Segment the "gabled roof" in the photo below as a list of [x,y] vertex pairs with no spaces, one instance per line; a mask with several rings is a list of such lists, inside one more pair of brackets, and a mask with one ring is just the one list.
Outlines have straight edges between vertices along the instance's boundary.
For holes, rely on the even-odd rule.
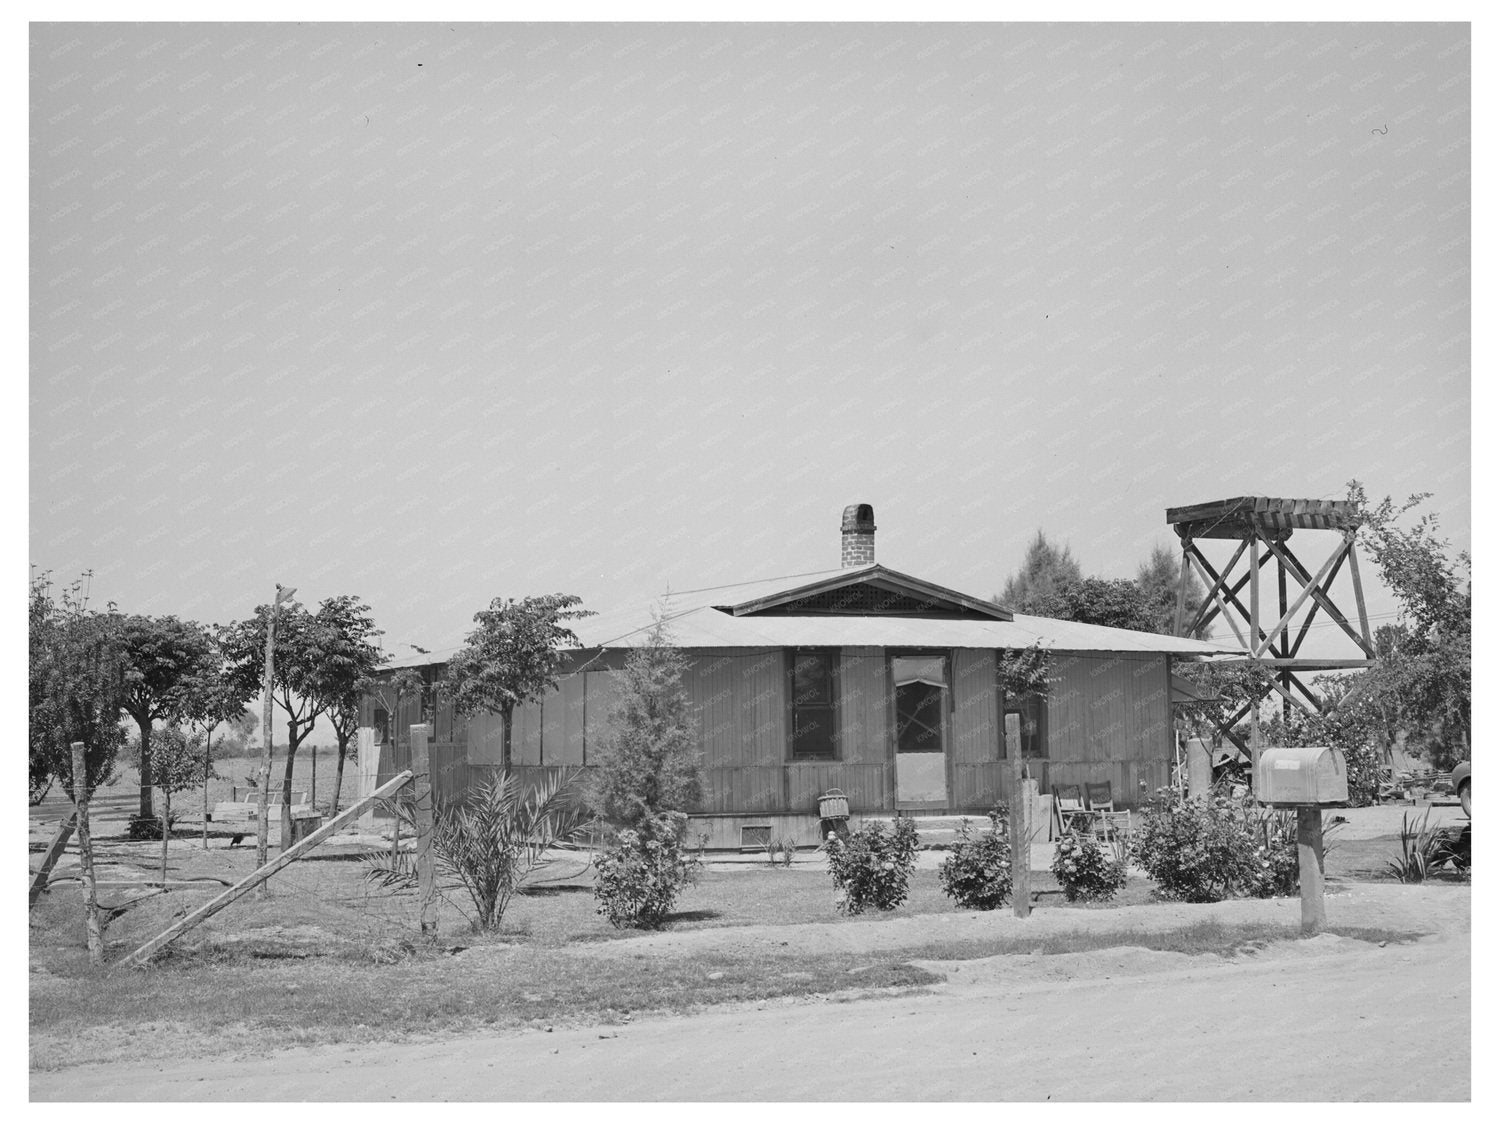
[[[873,564],[670,594],[658,601],[604,612],[572,624],[583,649],[638,647],[644,643],[658,607],[668,619],[676,646],[688,648],[879,647],[998,649],[1020,649],[1036,644],[1058,651],[1169,654],[1203,657],[1234,653],[1239,649],[1186,638],[1014,614],[972,597]],[[797,604],[832,591],[867,587],[919,595],[957,608],[956,612],[934,610],[938,615],[912,616],[875,611],[844,615],[827,609],[796,613]],[[393,668],[443,663],[462,643],[462,635],[427,655],[403,657],[388,665]]]
[[738,617],[776,612],[785,615],[830,615],[900,617],[970,617],[1010,621],[1012,614],[999,606],[873,563],[817,574],[814,581],[799,580],[779,588],[759,589],[747,597],[744,591],[736,591],[733,600],[713,607]]

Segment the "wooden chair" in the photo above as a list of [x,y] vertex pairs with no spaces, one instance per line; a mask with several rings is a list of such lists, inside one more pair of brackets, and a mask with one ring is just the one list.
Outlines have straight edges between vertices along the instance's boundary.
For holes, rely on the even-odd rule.
[[1085,785],[1088,810],[1093,815],[1098,833],[1105,839],[1116,839],[1120,837],[1119,825],[1123,820],[1125,836],[1129,836],[1131,828],[1129,810],[1115,811],[1111,783],[1106,781],[1096,783],[1090,782]]
[[1058,785],[1053,787],[1054,808],[1059,838],[1075,828],[1086,828],[1092,818],[1084,802],[1081,787],[1077,785]]

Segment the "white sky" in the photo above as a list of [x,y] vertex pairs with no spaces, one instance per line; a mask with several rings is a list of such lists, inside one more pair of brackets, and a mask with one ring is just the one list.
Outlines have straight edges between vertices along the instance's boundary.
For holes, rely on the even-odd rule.
[[[134,610],[222,622],[247,615],[282,580],[307,601],[354,592],[371,604],[390,645],[449,643],[493,596],[568,591],[600,611],[663,592],[837,566],[839,511],[853,501],[875,505],[878,561],[969,593],[996,593],[1037,527],[1070,545],[1087,573],[1129,577],[1154,542],[1172,543],[1164,508],[1247,493],[1334,498],[1356,477],[1376,496],[1424,490],[1458,546],[1470,545],[1470,39],[1467,25],[203,25],[31,26],[29,561],[63,579],[91,567],[95,596]],[[1346,651],[1326,627],[1307,650]],[[1315,567],[1327,549],[1308,536],[1302,559]]]

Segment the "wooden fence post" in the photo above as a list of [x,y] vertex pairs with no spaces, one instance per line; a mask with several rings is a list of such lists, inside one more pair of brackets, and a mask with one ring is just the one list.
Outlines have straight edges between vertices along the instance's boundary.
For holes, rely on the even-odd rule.
[[1327,924],[1324,894],[1322,810],[1315,805],[1298,806],[1298,845],[1302,936],[1313,936],[1323,931]]
[[104,961],[103,929],[99,911],[88,814],[90,796],[84,742],[71,742],[73,793],[76,811],[76,828],[80,853],[80,862],[84,891],[87,943],[90,961],[95,965],[102,965]]
[[420,908],[420,929],[425,935],[436,931],[436,886],[434,860],[431,848],[434,818],[430,757],[428,745],[429,727],[425,724],[415,724],[410,727],[411,747],[411,766],[414,777],[414,810],[416,826],[416,855]]
[[1030,794],[1023,776],[1022,739],[1017,737],[1013,750],[1010,814],[1013,885],[1013,909],[1016,917],[1028,918],[1031,908],[1030,850],[1029,839],[1029,814]]
[[[379,749],[374,740],[374,730],[370,727],[360,727],[357,732],[357,761],[359,784],[358,796],[363,798],[373,792],[377,782]],[[375,828],[374,821],[374,811],[373,806],[359,819],[359,830],[364,833],[373,833]]]

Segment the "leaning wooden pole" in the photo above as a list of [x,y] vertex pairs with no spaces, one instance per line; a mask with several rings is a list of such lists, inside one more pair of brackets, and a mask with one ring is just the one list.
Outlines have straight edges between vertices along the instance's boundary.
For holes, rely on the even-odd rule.
[[76,822],[76,811],[69,814],[62,822],[52,842],[44,855],[40,869],[34,874],[29,893],[29,908],[34,907],[42,892],[46,889],[51,872],[65,851],[67,844],[75,831]]
[[[264,697],[262,730],[264,743],[261,764],[258,771],[259,787],[259,801],[257,831],[257,867],[266,866],[268,850],[268,836],[269,786],[273,755],[274,636],[277,616],[281,603],[295,594],[295,589],[281,586],[278,582],[273,601],[268,614],[263,680]],[[263,888],[262,893],[266,894],[269,890]]]
[[295,844],[222,894],[186,916],[159,935],[124,958],[120,963],[127,965],[142,965],[165,946],[232,903],[314,848],[359,814],[367,804],[391,795],[412,779],[411,771],[404,771],[370,795],[354,804],[300,842]]
[[99,911],[88,814],[90,791],[86,765],[85,744],[80,741],[71,743],[73,794],[76,811],[76,821],[82,878],[85,894],[85,916],[88,952],[91,963],[102,966],[104,959],[103,926]]

